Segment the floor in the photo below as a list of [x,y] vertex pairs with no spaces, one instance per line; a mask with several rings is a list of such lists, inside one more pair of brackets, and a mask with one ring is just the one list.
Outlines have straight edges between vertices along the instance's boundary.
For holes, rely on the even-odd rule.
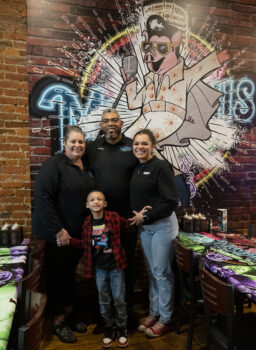
[[[157,339],[147,339],[144,334],[137,331],[129,331],[129,342],[128,349],[133,350],[163,350],[170,349],[181,350],[186,349],[186,339],[187,335],[186,331],[187,327],[185,324],[181,329],[181,333],[177,334],[173,331]],[[94,335],[93,332],[95,325],[93,319],[87,321],[88,327],[87,332],[83,334],[76,333],[77,337],[77,342],[73,344],[65,344],[60,342],[56,336],[51,334],[49,330],[47,334],[45,334],[44,339],[41,344],[40,350],[51,350],[76,349],[97,350],[102,349],[101,343],[102,341],[102,334]],[[204,347],[205,337],[205,331],[204,326],[201,322],[195,330],[193,342],[193,350],[199,350]],[[147,311],[144,305],[138,304],[134,307],[136,316],[139,318],[145,316]],[[110,349],[119,349],[116,340]]]

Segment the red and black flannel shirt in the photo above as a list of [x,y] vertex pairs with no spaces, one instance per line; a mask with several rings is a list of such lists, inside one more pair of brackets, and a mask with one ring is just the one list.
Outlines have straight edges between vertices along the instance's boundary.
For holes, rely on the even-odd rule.
[[[111,235],[111,246],[114,257],[118,271],[124,269],[127,265],[125,253],[123,248],[121,244],[120,235],[120,231],[129,227],[128,220],[120,216],[116,212],[108,211],[104,211],[104,222],[106,226],[110,231]],[[92,233],[93,229],[92,222],[92,217],[90,214],[85,220],[82,227],[82,239],[71,238],[70,245],[77,248],[84,248],[84,254],[85,274],[87,278],[91,278],[93,275],[92,250]]]

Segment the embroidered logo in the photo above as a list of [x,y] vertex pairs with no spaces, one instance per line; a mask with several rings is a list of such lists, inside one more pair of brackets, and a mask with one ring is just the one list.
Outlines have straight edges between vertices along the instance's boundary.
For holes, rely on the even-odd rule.
[[122,152],[131,151],[132,149],[132,147],[130,146],[123,146],[125,147],[120,147],[120,149]]

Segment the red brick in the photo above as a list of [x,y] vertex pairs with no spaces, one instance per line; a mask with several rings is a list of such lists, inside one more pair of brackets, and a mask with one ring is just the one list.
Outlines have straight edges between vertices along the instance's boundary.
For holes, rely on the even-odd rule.
[[4,145],[0,144],[0,152],[2,151],[6,152],[5,155],[6,156],[7,156],[12,153],[9,151],[18,151],[19,148],[18,145],[12,144],[13,145],[8,145],[8,149],[6,145]]
[[12,196],[14,194],[14,190],[12,189],[3,189],[5,190],[1,189],[0,190],[0,194],[1,198],[3,196]]
[[37,148],[33,148],[32,153],[33,154],[41,155],[45,155],[50,154],[50,148],[48,147],[35,147]]
[[17,173],[25,173],[27,170],[27,168],[23,166],[8,166],[2,169],[2,173],[6,173],[10,174]]

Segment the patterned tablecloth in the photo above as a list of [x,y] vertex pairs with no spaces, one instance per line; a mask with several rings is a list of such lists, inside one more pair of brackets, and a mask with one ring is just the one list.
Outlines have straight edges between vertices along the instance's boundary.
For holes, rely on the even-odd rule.
[[203,258],[206,268],[223,279],[233,284],[238,291],[251,299],[256,304],[256,238],[248,238],[238,234],[216,234],[215,236],[203,233],[191,233],[179,232],[179,238],[184,245],[192,249],[197,254]]
[[23,275],[28,253],[28,249],[30,240],[25,238],[20,246],[15,246],[8,248],[0,247],[0,350],[5,350],[7,346],[13,319],[16,307],[17,295],[17,282],[21,279]]

